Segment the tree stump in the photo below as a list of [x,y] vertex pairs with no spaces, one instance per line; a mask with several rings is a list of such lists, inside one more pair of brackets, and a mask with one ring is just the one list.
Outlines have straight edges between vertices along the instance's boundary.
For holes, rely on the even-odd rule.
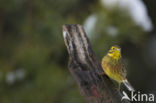
[[118,90],[117,92],[113,83],[106,74],[102,75],[101,75],[103,72],[100,61],[96,56],[92,49],[91,45],[87,36],[82,26],[78,24],[72,24],[74,25],[65,24],[67,25],[63,25],[63,35],[65,43],[66,46],[69,54],[69,62],[68,67],[72,75],[76,81],[80,90],[80,92],[87,102],[88,103],[131,103],[127,100],[125,100],[121,101],[122,95]]

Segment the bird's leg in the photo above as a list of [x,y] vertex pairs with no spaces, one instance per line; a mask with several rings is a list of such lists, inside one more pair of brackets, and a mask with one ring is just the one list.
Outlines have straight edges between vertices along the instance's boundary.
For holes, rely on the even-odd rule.
[[119,83],[117,90],[118,91],[120,91],[120,84],[122,83]]
[[100,72],[99,75],[104,75],[105,73],[104,72]]
[[119,88],[115,88],[118,93],[120,90],[120,86],[121,82],[120,84],[119,82],[118,87]]

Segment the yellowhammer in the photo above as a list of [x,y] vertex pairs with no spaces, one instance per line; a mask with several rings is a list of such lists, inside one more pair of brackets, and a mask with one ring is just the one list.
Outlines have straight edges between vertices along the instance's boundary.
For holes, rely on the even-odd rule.
[[106,75],[112,79],[118,82],[119,84],[119,88],[118,88],[120,91],[120,84],[122,83],[126,86],[129,91],[134,91],[134,89],[133,88],[127,80],[126,77],[126,70],[124,65],[122,61],[121,54],[121,50],[119,46],[112,46],[106,56],[103,57],[102,62],[102,67]]

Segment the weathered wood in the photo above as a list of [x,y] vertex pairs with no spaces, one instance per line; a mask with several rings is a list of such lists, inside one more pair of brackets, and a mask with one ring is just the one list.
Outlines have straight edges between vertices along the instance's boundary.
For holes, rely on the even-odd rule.
[[101,65],[100,61],[96,56],[91,47],[91,45],[82,26],[77,24],[73,25],[71,25],[67,24],[63,26],[63,33],[65,44],[67,48],[69,55],[69,69],[77,83],[79,87],[81,93],[84,97],[88,103],[129,103],[131,102],[124,100],[125,101],[121,101],[121,93],[116,91],[115,87],[111,80],[105,75],[99,75],[104,72],[103,71],[101,67]]

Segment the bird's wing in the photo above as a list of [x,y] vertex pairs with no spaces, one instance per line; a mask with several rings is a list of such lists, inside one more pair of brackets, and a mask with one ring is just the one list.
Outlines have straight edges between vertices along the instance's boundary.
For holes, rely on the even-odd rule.
[[126,78],[127,73],[126,68],[124,64],[122,58],[120,61],[121,71]]

